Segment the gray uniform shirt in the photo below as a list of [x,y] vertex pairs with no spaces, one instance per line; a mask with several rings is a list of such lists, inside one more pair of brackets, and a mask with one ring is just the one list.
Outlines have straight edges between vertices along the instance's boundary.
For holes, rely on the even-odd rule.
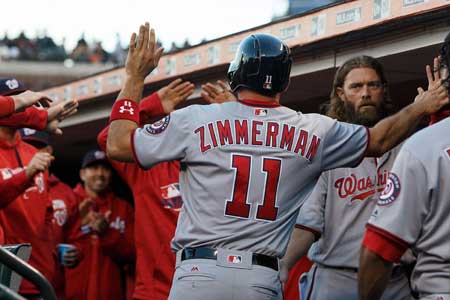
[[322,171],[338,167],[355,165],[362,157],[368,142],[367,129],[361,126],[337,122],[333,119],[316,114],[302,114],[281,106],[272,107],[261,104],[256,104],[236,102],[210,105],[194,105],[174,112],[158,122],[135,131],[133,141],[136,160],[146,169],[161,161],[181,160],[180,186],[184,204],[180,213],[172,248],[176,251],[186,247],[209,247],[248,251],[279,257],[283,256],[301,204],[310,193]]
[[327,266],[335,267],[358,268],[359,262],[359,252],[363,235],[365,231],[365,226],[374,208],[380,192],[384,189],[388,177],[388,173],[392,165],[399,147],[397,147],[379,158],[365,158],[356,168],[339,168],[322,173],[313,191],[300,210],[297,220],[297,226],[304,229],[308,229],[316,233],[320,234],[320,238],[312,245],[308,253],[309,260]]
[[379,228],[410,245],[417,256],[417,262],[412,275],[412,289],[421,293],[450,293],[450,198],[450,185],[448,181],[450,177],[450,117],[436,124],[420,131],[410,138],[403,146],[394,164],[386,186],[369,221],[371,225]]

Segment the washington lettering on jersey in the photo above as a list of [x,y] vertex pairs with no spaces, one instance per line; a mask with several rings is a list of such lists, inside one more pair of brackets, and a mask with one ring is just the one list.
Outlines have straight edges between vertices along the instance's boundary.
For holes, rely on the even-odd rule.
[[377,171],[377,177],[373,176],[374,177],[368,176],[359,178],[353,173],[346,177],[341,177],[336,180],[334,184],[340,198],[344,199],[352,195],[351,202],[358,200],[362,201],[373,195],[378,192],[382,192],[384,190],[389,172],[387,170]]
[[[212,149],[228,145],[251,145],[260,147],[262,146],[282,149],[291,152],[297,153],[309,160],[312,161],[321,142],[321,138],[304,130],[288,124],[281,124],[277,122],[244,119],[242,120],[236,119],[232,120],[227,119],[220,120],[198,127],[193,132],[199,136],[199,143],[200,151],[204,153]],[[262,134],[265,130],[266,134]]]

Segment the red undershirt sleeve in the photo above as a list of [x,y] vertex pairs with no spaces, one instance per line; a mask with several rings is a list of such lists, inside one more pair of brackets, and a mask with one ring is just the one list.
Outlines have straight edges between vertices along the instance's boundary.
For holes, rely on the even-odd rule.
[[400,262],[400,258],[409,247],[410,245],[401,239],[382,229],[374,226],[369,223],[366,227],[366,232],[363,238],[362,245],[366,248],[377,254],[386,260],[391,262],[398,263]]

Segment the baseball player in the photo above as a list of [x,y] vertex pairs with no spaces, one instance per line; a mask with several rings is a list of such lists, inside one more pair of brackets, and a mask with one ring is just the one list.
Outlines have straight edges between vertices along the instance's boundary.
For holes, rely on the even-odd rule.
[[[48,178],[49,195],[48,200],[53,209],[52,228],[54,244],[53,249],[49,249],[49,253],[53,253],[59,243],[72,243],[72,240],[78,239],[81,235],[81,231],[74,225],[79,216],[78,204],[77,199],[70,186],[66,184],[53,174],[50,174]],[[76,245],[72,244],[74,247],[67,250],[62,258],[57,255],[53,255],[55,262],[55,279],[53,286],[58,299],[65,299],[64,293],[65,283],[64,267],[73,268],[79,263],[80,257],[80,252]],[[33,146],[41,152],[53,155],[53,148],[50,143],[50,137],[48,133],[28,128],[22,128],[20,131],[23,141]],[[63,262],[61,265],[61,258]]]
[[[22,141],[16,125],[30,123],[35,125],[41,121],[41,117],[45,116],[45,125],[54,120],[57,129],[58,118],[62,118],[75,108],[77,102],[73,102],[75,106],[65,107],[61,105],[57,105],[53,108],[35,113],[36,108],[32,107],[21,113],[16,113],[9,117],[1,120],[14,118],[14,122],[4,124],[0,122],[0,191],[2,196],[0,206],[0,227],[4,234],[2,244],[30,243],[33,248],[29,263],[38,270],[52,283],[54,282],[54,273],[55,267],[52,252],[54,248],[51,221],[52,208],[48,202],[48,185],[47,181],[48,173],[47,169],[54,157],[47,153],[38,153],[37,149]],[[18,290],[21,295],[31,298],[39,298],[39,291],[31,282],[24,280]],[[11,95],[11,88],[6,84],[7,80],[1,80],[0,85],[0,94],[5,94]],[[13,93],[20,93],[17,88]]]
[[171,249],[177,252],[177,263],[169,299],[282,299],[282,293],[278,270],[278,259],[283,256],[300,207],[322,171],[338,167],[354,166],[366,155],[380,156],[406,136],[410,127],[416,124],[420,116],[436,111],[449,101],[442,86],[436,87],[419,95],[417,101],[406,109],[368,129],[363,126],[341,123],[323,116],[297,113],[279,104],[281,93],[288,87],[291,62],[289,49],[279,38],[264,34],[251,35],[243,40],[229,69],[230,86],[237,94],[238,101],[209,105],[195,105],[175,111],[156,123],[138,129],[138,119],[133,112],[137,109],[145,78],[157,65],[163,48],[155,49],[155,34],[148,23],[140,27],[139,35],[132,34],[126,65],[126,80],[112,109],[107,144],[108,155],[113,159],[138,162],[145,169],[163,161],[178,159],[181,163],[180,182],[183,203]]
[[[450,117],[450,106],[447,106],[440,114],[444,119],[433,125],[420,131],[406,141],[399,153],[388,179],[385,189],[381,195],[367,225],[360,257],[360,270],[358,275],[359,299],[375,300],[380,299],[386,287],[388,275],[392,268],[392,264],[397,262],[409,246],[418,257],[411,277],[412,289],[419,294],[420,300],[450,300],[449,242],[450,226],[448,217],[450,210],[450,186],[446,183],[450,175]],[[445,86],[449,88],[450,34],[446,38],[441,52],[440,66],[435,59],[434,79],[443,81]],[[430,70],[427,74],[429,81],[434,78]],[[435,115],[434,122],[439,119]]]
[[[300,279],[300,292],[302,300],[309,299],[325,300],[330,299],[357,299],[357,284],[358,256],[365,225],[384,186],[398,149],[394,148],[379,159],[375,158],[365,158],[356,168],[339,168],[322,173],[313,191],[300,210],[295,228],[286,255],[283,260],[290,267],[309,250],[309,257],[315,264],[308,274]],[[388,86],[381,64],[372,57],[360,56],[346,61],[336,72],[328,115],[334,115],[341,121],[372,126],[385,116],[391,114]],[[410,299],[411,295],[406,274],[399,265],[392,272],[387,290],[383,295],[383,299]]]
[[[143,170],[135,163],[126,163],[110,160],[111,165],[128,185],[133,194],[135,206],[136,271],[136,285],[134,293],[134,299],[151,300],[164,300],[168,298],[175,266],[175,255],[170,249],[170,242],[174,235],[180,209],[182,205],[182,199],[179,189],[179,161],[162,162],[147,170]],[[149,119],[160,118],[173,110],[175,106],[186,99],[193,91],[193,85],[189,82],[184,82],[178,79],[142,100],[140,107],[140,121],[143,125]],[[98,136],[98,143],[101,149],[106,150],[106,145],[108,126]]]
[[106,299],[115,300],[123,300],[125,293],[123,287],[123,269],[125,265],[134,264],[135,260],[134,235],[134,220],[132,207],[125,201],[117,197],[109,188],[111,176],[111,168],[108,163],[104,152],[94,149],[84,154],[80,175],[83,184],[78,184],[74,189],[80,209],[80,215],[75,226],[81,230],[82,234],[77,242],[81,245],[84,257],[76,267],[71,269],[66,269],[66,300],[73,300],[83,299],[88,300]]

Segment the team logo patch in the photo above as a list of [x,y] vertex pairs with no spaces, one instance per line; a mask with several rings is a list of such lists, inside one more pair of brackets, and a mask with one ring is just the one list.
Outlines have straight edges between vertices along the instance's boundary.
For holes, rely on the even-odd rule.
[[228,263],[237,264],[241,264],[242,262],[242,257],[238,255],[228,255]]
[[388,205],[394,202],[397,198],[400,192],[401,188],[400,180],[397,175],[391,172],[389,175],[388,180],[386,186],[381,195],[377,203],[377,205],[382,206]]
[[146,131],[150,134],[154,134],[153,135],[162,133],[165,129],[166,130],[169,124],[170,120],[170,115],[169,115],[152,124],[145,126]]
[[447,159],[448,157],[450,160],[450,148],[449,148],[445,150],[447,155]]
[[256,108],[254,112],[255,115],[258,116],[267,116],[268,112],[268,110],[267,109],[257,108]]
[[59,199],[54,199],[53,201],[52,199],[53,213],[53,219],[56,223],[58,226],[62,226],[66,223],[67,219],[67,209],[66,205],[64,201]]

